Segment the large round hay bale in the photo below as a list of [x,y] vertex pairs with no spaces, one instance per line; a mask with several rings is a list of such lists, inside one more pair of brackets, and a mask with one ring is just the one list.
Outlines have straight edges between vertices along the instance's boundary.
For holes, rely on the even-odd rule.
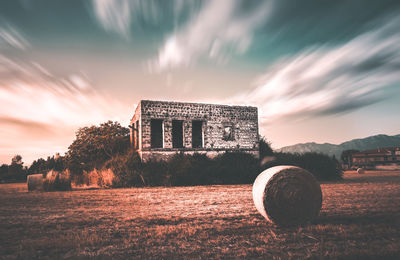
[[28,191],[41,190],[39,191],[43,190],[43,175],[41,174],[34,174],[32,175],[28,175],[27,178]]
[[364,174],[365,172],[366,171],[362,168],[358,168],[357,171],[358,174]]
[[299,167],[283,165],[285,166],[276,166],[268,169],[259,174],[253,185],[253,200],[258,211],[268,220],[276,224],[281,226],[305,223],[313,219],[318,215],[322,205],[322,194],[320,186],[317,180],[311,173]]

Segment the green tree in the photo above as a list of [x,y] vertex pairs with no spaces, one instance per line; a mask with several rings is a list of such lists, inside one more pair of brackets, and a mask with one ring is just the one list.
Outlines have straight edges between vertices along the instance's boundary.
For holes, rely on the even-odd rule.
[[66,166],[70,169],[72,174],[79,175],[84,170],[90,170],[94,168],[100,168],[104,163],[115,155],[124,153],[129,147],[129,129],[121,126],[119,122],[108,121],[97,126],[93,126],[80,128],[76,133],[76,137],[72,144],[69,147],[66,156]]
[[266,156],[273,156],[274,154],[274,152],[271,147],[271,143],[267,141],[265,137],[261,137],[259,143],[259,149],[260,157],[261,159],[265,157]]
[[15,155],[12,159],[11,163],[8,168],[8,177],[9,179],[20,180],[24,180],[26,177],[26,172],[23,166],[23,164],[22,157],[19,155]]
[[28,170],[28,174],[38,174],[40,173],[44,175],[50,170],[61,171],[65,169],[65,157],[61,156],[57,153],[56,156],[52,156],[52,157],[48,156],[46,160],[42,158],[36,159],[38,160],[33,161]]
[[8,170],[9,166],[6,164],[2,164],[0,167],[0,181],[6,180],[8,176]]
[[42,173],[46,171],[47,171],[46,159],[45,161],[43,158],[39,158],[39,159],[33,161],[28,170],[28,174],[35,174]]

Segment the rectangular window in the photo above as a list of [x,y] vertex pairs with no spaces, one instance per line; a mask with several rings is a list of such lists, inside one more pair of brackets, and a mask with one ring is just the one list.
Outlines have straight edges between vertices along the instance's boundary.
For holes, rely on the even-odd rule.
[[203,131],[202,127],[203,123],[204,122],[195,120],[193,121],[192,122],[192,147],[195,148],[199,148],[203,147]]
[[163,120],[159,119],[151,119],[151,148],[163,148]]
[[183,148],[183,121],[179,120],[172,120],[172,138],[173,148]]
[[233,124],[229,123],[224,123],[223,126],[223,140],[226,141],[231,141],[235,140],[234,135],[234,129]]
[[139,148],[138,139],[138,135],[139,121],[135,121],[137,122],[134,122],[132,132],[133,130],[134,144],[134,149],[138,149]]

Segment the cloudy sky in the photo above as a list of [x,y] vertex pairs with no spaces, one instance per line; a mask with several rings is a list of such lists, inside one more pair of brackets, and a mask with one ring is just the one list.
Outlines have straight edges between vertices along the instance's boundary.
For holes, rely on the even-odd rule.
[[65,1],[47,0],[2,0],[0,4],[0,163],[9,163],[13,154],[21,154],[26,163],[59,152],[63,154],[73,139],[77,128],[116,119],[126,127],[138,101],[142,99],[189,101],[250,105],[259,107],[260,133],[272,142],[274,148],[309,141],[338,143],[351,139],[377,134],[400,134],[400,1],[378,0],[374,1],[360,0],[344,1],[310,0],[297,1],[291,0],[211,0],[207,1],[189,0],[71,0]]

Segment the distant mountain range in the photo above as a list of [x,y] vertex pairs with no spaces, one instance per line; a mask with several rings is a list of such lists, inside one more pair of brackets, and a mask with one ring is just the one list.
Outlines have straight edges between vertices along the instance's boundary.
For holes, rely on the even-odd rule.
[[377,135],[368,137],[361,139],[354,139],[350,141],[345,142],[338,145],[328,143],[320,144],[313,142],[306,143],[283,147],[277,150],[281,152],[296,153],[316,152],[326,154],[331,156],[335,155],[337,159],[341,159],[340,158],[341,153],[345,150],[353,149],[362,151],[366,150],[373,149],[388,147],[400,147],[400,134],[398,135],[391,136],[380,134],[382,135]]

